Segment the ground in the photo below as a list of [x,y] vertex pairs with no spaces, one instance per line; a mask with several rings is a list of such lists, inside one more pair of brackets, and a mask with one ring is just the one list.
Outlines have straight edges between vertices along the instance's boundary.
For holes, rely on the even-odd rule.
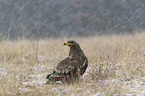
[[65,96],[63,95],[70,96],[103,96],[108,95],[106,96],[118,95],[116,96],[123,95],[136,95],[145,96],[145,32],[139,32],[141,33],[118,35],[109,35],[107,36],[103,35],[99,36],[81,37],[70,38],[76,40],[80,45],[84,52],[88,58],[89,64],[88,68],[83,76],[79,80],[79,81],[72,84],[44,84],[47,80],[46,77],[55,67],[61,60],[67,56],[69,51],[69,47],[62,45],[67,40],[71,39],[66,37],[64,38],[56,38],[58,39],[53,38],[41,39],[37,41],[33,40],[21,39],[17,41],[12,41],[8,40],[0,41],[0,96],[55,96]]

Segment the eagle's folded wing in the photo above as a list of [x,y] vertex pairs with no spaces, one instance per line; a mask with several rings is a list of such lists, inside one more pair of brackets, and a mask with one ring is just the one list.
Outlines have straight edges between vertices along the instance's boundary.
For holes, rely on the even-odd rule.
[[69,81],[73,75],[74,76],[76,74],[78,62],[77,60],[69,60],[69,58],[65,58],[67,59],[62,60],[57,66],[55,70],[54,69],[53,73],[52,73],[47,76],[47,80],[48,79],[52,81],[60,81],[64,79],[64,80]]

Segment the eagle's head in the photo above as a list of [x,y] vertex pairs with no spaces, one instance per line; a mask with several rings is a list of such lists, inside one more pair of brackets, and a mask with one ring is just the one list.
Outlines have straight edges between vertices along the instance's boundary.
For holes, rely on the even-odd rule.
[[68,46],[70,47],[77,46],[78,46],[78,43],[77,42],[73,40],[68,40],[70,41],[67,41],[63,44]]

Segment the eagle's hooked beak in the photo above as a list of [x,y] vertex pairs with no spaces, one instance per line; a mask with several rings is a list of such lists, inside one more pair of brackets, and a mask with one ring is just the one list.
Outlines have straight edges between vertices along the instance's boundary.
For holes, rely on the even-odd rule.
[[66,45],[71,46],[72,44],[67,42],[67,41],[62,45]]

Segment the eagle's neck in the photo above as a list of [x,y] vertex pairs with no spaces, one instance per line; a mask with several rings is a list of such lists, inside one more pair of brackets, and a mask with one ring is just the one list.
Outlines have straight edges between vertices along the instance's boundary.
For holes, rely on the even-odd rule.
[[79,55],[83,52],[80,47],[81,46],[78,45],[70,47],[69,57],[70,56]]

